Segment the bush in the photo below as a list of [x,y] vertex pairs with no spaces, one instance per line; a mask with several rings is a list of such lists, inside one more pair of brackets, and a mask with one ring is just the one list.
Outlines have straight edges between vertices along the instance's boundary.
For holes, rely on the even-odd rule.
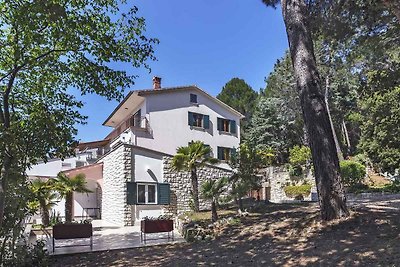
[[311,159],[311,151],[309,147],[305,146],[295,146],[289,150],[290,155],[289,156],[289,163],[293,166],[302,166],[308,164]]
[[289,165],[289,175],[292,176],[301,176],[303,173],[303,168],[301,166],[297,165],[295,166]]
[[285,194],[289,197],[295,198],[298,199],[303,199],[311,193],[311,185],[307,184],[303,184],[305,185],[293,186],[288,186],[284,187]]
[[289,156],[289,174],[292,176],[300,176],[303,174],[303,170],[307,168],[310,163],[311,159],[311,151],[309,147],[305,146],[295,146],[289,150],[290,155]]
[[384,187],[384,191],[386,192],[395,193],[399,193],[400,191],[400,181],[398,180],[396,180],[391,183],[392,184],[386,185]]
[[366,174],[366,171],[365,166],[358,162],[350,160],[345,160],[340,162],[340,167],[342,180],[345,185],[348,186],[352,186],[356,184],[360,184],[363,180]]

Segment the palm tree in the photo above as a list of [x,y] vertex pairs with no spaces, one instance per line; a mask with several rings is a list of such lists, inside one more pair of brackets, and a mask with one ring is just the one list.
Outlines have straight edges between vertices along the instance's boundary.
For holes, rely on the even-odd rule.
[[31,182],[30,189],[34,195],[36,200],[35,202],[38,203],[41,216],[42,220],[42,224],[45,228],[46,227],[50,224],[50,219],[49,210],[57,203],[56,198],[57,200],[57,195],[54,191],[54,189],[52,186],[51,180],[45,181],[44,181],[40,179],[37,179]]
[[63,173],[60,172],[57,177],[55,184],[57,190],[64,199],[65,197],[65,222],[72,222],[73,214],[73,192],[82,193],[91,193],[92,191],[87,188],[86,185],[85,174],[78,174],[75,176],[70,178]]
[[218,200],[220,196],[223,192],[224,191],[224,187],[228,184],[228,179],[227,177],[223,177],[217,180],[208,180],[203,183],[201,189],[201,194],[204,199],[211,200],[211,202],[212,222],[216,222],[218,219],[217,208],[216,206],[218,202]]
[[199,212],[199,199],[198,184],[197,169],[208,164],[215,164],[219,161],[215,158],[210,157],[212,150],[209,146],[205,146],[203,142],[199,141],[192,141],[188,146],[184,147],[179,147],[177,150],[177,154],[173,157],[172,161],[172,165],[175,170],[180,171],[185,170],[190,171],[193,203],[193,208],[195,212]]

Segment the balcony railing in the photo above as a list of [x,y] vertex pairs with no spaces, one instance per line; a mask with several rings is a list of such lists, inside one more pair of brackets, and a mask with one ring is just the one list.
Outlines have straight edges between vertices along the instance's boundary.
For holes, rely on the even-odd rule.
[[133,132],[138,131],[145,131],[149,133],[151,133],[150,125],[149,122],[146,117],[142,116],[143,117],[135,116],[131,116],[130,118],[126,120],[118,127],[113,130],[106,138],[107,139],[112,140],[116,138],[127,129],[130,128]]

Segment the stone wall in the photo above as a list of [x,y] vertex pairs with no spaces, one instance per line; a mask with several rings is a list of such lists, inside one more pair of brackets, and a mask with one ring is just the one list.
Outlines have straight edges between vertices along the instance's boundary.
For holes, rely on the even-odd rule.
[[304,175],[300,177],[291,177],[285,167],[270,167],[265,169],[264,168],[265,181],[269,184],[271,196],[270,199],[271,202],[280,202],[293,201],[294,199],[287,196],[284,191],[284,187],[288,185],[300,185],[306,183],[311,184],[311,194],[303,199],[306,200],[315,200],[314,197],[317,191],[315,184],[315,179],[310,170]]
[[131,154],[131,147],[127,145],[120,145],[109,153],[101,160],[103,163],[103,177],[102,200],[102,219],[109,221],[122,226],[132,225],[132,207],[127,204],[127,193],[126,182],[131,181],[132,174],[133,158]]
[[[163,158],[163,170],[164,182],[170,183],[171,193],[171,205],[163,207],[165,213],[169,215],[176,215],[191,210],[190,206],[191,198],[191,185],[190,172],[186,171],[178,172],[172,169],[172,157],[167,157],[167,156]],[[197,170],[199,186],[199,192],[202,183],[208,179],[218,179],[218,178],[231,175],[230,171],[220,168],[211,166],[207,166]],[[210,210],[210,202],[203,199],[199,196],[199,202],[200,210]]]

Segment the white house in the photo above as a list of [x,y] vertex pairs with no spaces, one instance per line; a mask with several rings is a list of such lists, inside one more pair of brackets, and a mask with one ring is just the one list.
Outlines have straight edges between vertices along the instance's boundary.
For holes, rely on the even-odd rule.
[[160,87],[160,78],[154,77],[154,89],[147,90],[131,91],[106,120],[103,125],[115,128],[106,138],[111,140],[111,148],[117,143],[122,142],[174,155],[178,146],[185,146],[193,140],[200,140],[211,147],[214,152],[213,156],[225,161],[232,148],[238,148],[240,141],[240,120],[243,115],[207,93],[196,86],[188,86],[165,88]]
[[[233,150],[239,146],[240,140],[240,120],[244,116],[237,111],[215,98],[196,86],[188,86],[165,88],[161,88],[161,78],[153,77],[153,89],[135,91],[131,91],[102,124],[113,128],[110,134],[103,140],[106,153],[98,159],[94,165],[68,170],[69,174],[83,172],[101,173],[102,177],[96,178],[101,187],[101,194],[96,194],[100,198],[102,219],[108,220],[121,225],[131,225],[145,216],[157,216],[163,214],[176,214],[190,209],[190,174],[186,172],[177,172],[171,169],[171,159],[179,146],[186,146],[192,141],[200,140],[212,148],[213,152],[212,156],[222,160],[218,166],[210,166],[197,170],[200,184],[206,179],[213,179],[230,174],[230,169],[226,162]],[[209,208],[206,202],[200,200],[201,208]]]

